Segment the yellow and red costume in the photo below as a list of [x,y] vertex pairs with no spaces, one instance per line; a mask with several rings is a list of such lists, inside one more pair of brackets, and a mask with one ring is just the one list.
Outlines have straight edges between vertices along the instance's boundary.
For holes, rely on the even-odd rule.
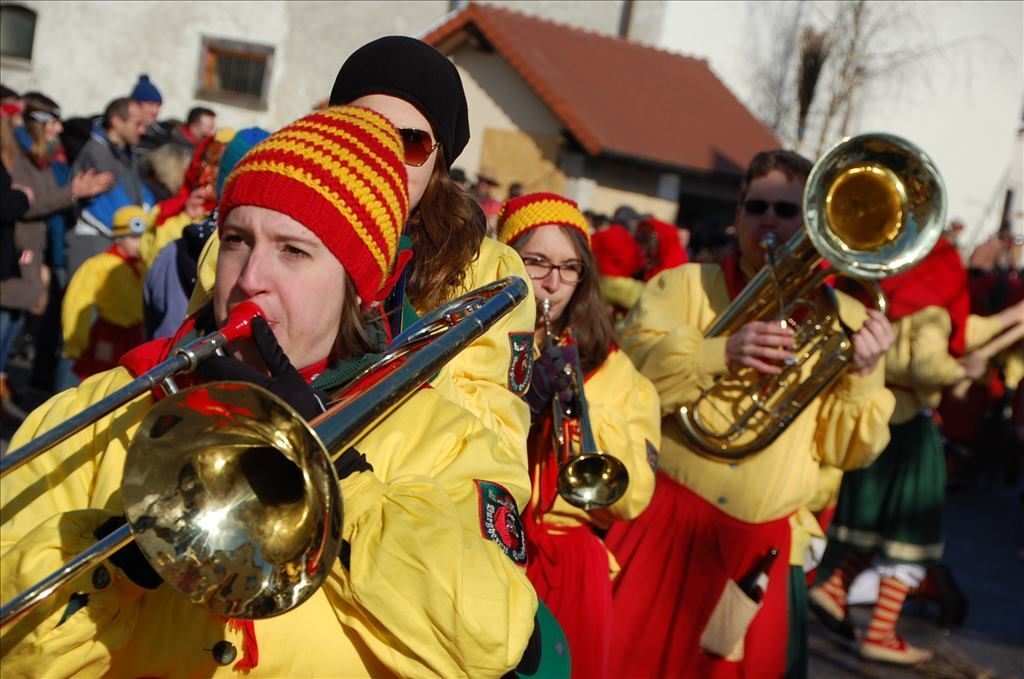
[[[699,645],[700,636],[728,580],[740,580],[772,547],[788,556],[795,513],[813,496],[821,463],[849,470],[870,464],[888,442],[888,422],[895,399],[884,387],[884,365],[862,378],[848,373],[807,407],[772,444],[744,460],[730,463],[707,458],[691,448],[670,416],[682,405],[692,403],[714,377],[728,370],[725,355],[726,336],[705,340],[704,331],[728,306],[752,272],[741,269],[737,256],[720,264],[687,264],[655,276],[646,286],[621,335],[623,348],[658,390],[662,407],[662,445],[654,499],[646,512],[633,522],[611,527],[606,542],[623,568],[614,588],[615,626],[611,672],[613,676],[780,676],[786,665],[788,559],[784,556],[773,563],[761,607],[746,633],[741,660],[733,661],[704,652]],[[839,312],[846,323],[857,328],[867,316],[861,303],[839,294]],[[802,381],[815,370],[815,359],[801,367]]]
[[[79,268],[69,282],[62,304],[62,326],[65,356],[76,361],[73,368],[80,379],[116,367],[122,355],[143,341],[143,294],[144,266],[138,258],[128,256],[114,244],[105,251],[86,260]],[[113,234],[115,238],[139,236],[148,219],[142,207],[125,206],[115,212]]]

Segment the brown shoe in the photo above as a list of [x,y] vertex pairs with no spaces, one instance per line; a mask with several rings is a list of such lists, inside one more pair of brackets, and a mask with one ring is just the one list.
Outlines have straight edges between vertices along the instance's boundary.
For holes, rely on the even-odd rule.
[[933,652],[913,646],[897,635],[889,640],[870,640],[866,639],[861,643],[859,651],[862,657],[869,660],[905,666],[913,666],[932,658]]
[[820,585],[811,588],[808,592],[809,608],[816,616],[829,630],[850,641],[856,640],[856,630],[847,617],[847,610],[838,603]]

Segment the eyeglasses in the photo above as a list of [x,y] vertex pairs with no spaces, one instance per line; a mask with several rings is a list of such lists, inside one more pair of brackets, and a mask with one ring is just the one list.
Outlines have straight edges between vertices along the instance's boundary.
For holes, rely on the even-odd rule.
[[528,275],[534,280],[544,280],[553,270],[557,270],[561,282],[570,285],[578,283],[583,276],[584,268],[583,263],[573,261],[558,265],[552,263],[544,259],[533,257],[522,257]]
[[430,132],[413,128],[399,128],[404,148],[404,162],[408,165],[418,167],[423,165],[440,143],[433,141]]
[[770,206],[773,210],[775,215],[780,218],[787,219],[794,217],[801,212],[801,206],[795,203],[787,201],[779,201],[772,203],[763,200],[755,199],[745,200],[743,205],[744,209],[747,214],[758,216],[766,213]]

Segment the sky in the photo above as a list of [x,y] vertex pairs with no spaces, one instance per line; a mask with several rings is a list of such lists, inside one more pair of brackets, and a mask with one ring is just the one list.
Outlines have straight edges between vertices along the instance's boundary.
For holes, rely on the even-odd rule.
[[[903,75],[867,92],[857,107],[850,132],[884,131],[907,138],[930,155],[943,175],[949,196],[948,219],[959,218],[966,223],[968,249],[996,230],[1008,181],[1016,185],[1018,195],[1024,192],[1019,173],[1022,151],[1019,132],[1024,104],[1024,2],[1013,0],[994,2],[910,2],[911,18],[898,32],[906,44],[936,50]],[[779,3],[749,2],[672,2],[667,5],[659,47],[706,59],[714,72],[746,104],[753,100],[752,66],[772,36],[763,17]],[[811,21],[823,17],[828,8],[808,0],[801,13]],[[1016,180],[1009,180],[1013,163],[1018,163]],[[1024,223],[1018,215],[1014,228],[1024,230]]]

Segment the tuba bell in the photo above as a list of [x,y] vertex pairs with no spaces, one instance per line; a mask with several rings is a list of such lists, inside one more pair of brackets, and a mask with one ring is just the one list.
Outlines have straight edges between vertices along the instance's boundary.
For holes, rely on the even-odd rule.
[[[779,375],[762,375],[749,368],[716,377],[696,398],[673,415],[685,439],[700,452],[717,459],[739,460],[759,451],[776,439],[817,395],[829,387],[849,367],[852,357],[852,330],[839,318],[835,292],[823,283],[829,275],[845,275],[873,289],[880,310],[886,311],[886,301],[876,282],[913,266],[930,252],[943,231],[946,209],[946,193],[942,177],[929,157],[911,142],[889,134],[867,134],[845,139],[830,149],[812,168],[804,189],[803,206],[805,228],[776,251],[772,242],[766,243],[766,264],[706,331],[705,338],[731,335],[751,321],[778,320],[795,330],[793,358]],[[813,361],[813,370],[804,378],[802,369]],[[826,260],[832,269],[819,266]]]

